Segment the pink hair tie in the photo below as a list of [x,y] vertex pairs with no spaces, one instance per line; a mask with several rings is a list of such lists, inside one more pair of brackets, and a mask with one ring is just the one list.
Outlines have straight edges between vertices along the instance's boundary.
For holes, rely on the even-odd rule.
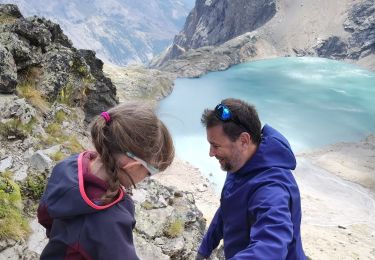
[[104,118],[107,124],[111,121],[111,118],[108,112],[102,112],[100,115]]

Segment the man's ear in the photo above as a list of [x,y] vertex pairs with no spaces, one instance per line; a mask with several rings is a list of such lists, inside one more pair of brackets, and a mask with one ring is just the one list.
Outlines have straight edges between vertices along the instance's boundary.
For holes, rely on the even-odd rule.
[[246,148],[252,143],[252,139],[249,133],[245,132],[242,132],[239,137],[239,140],[242,147],[246,147]]

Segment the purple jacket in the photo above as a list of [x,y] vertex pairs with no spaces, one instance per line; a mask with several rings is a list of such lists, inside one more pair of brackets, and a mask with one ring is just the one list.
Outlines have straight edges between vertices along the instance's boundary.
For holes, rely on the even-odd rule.
[[296,168],[296,161],[288,142],[282,135],[266,124],[262,131],[262,141],[253,157],[240,169],[234,173],[228,173],[222,192],[220,205],[198,250],[200,254],[207,257],[218,245],[221,239],[224,239],[224,250],[226,259],[279,260],[283,259],[294,260],[305,260],[306,258],[302,247],[300,227],[301,221],[301,204],[299,190],[291,171]]
[[138,259],[134,248],[132,230],[135,226],[134,211],[134,205],[132,199],[121,189],[115,201],[107,205],[100,205],[99,199],[109,185],[89,172],[88,162],[95,155],[89,152],[85,152],[78,155],[74,155],[57,164],[54,168],[38,208],[38,222],[45,227],[49,241],[42,253],[40,259],[127,259],[131,260]]

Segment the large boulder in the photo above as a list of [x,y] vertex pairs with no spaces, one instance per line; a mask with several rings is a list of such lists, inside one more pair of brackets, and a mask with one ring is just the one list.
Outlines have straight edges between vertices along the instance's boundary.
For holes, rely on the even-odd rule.
[[9,51],[0,43],[0,93],[6,93],[4,94],[14,93],[16,88],[17,82],[17,72],[15,63],[13,57]]
[[[164,255],[169,257],[168,259],[194,259],[201,239],[204,233],[206,223],[201,212],[196,207],[194,198],[192,194],[188,192],[182,192],[172,188],[163,186],[154,180],[146,180],[139,185],[133,196],[136,206],[136,216],[137,222],[135,230],[136,241],[140,241],[140,245],[147,243],[159,248]],[[153,258],[146,259],[157,259],[155,254]]]
[[0,5],[0,12],[4,18],[14,18],[16,19],[21,18],[23,17],[19,9],[16,5],[8,4]]
[[77,50],[58,25],[44,18],[35,17],[23,18],[16,6],[12,5],[0,5],[0,15],[2,19],[0,26],[0,44],[4,47],[0,48],[1,64],[0,93],[14,93],[18,82],[39,92],[44,99],[52,103],[56,101],[75,107],[81,107],[85,112],[85,121],[90,121],[93,117],[117,104],[116,89],[109,78],[105,77],[102,70],[103,62],[95,57],[95,52],[87,50]]

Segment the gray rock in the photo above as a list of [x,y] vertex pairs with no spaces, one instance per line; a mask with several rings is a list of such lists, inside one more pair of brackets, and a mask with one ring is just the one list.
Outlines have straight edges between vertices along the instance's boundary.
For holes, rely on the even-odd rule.
[[22,165],[17,168],[19,169],[14,169],[13,172],[14,170],[13,180],[18,181],[23,181],[28,175],[28,165]]
[[194,8],[190,13],[185,23],[183,30],[176,36],[172,45],[168,50],[161,61],[152,61],[153,66],[160,66],[169,60],[178,58],[186,51],[206,46],[217,46],[245,33],[253,31],[260,27],[272,18],[276,13],[276,0],[256,0],[252,1],[242,0],[231,0],[233,1],[217,0],[210,1],[202,0],[197,0]]
[[25,19],[20,19],[13,25],[11,30],[18,35],[22,37],[28,41],[30,45],[34,46],[38,46],[44,50],[46,46],[51,44],[52,40],[52,34],[48,29],[43,23],[41,19],[35,18],[27,18]]
[[37,219],[33,219],[30,223],[30,227],[32,231],[32,232],[27,241],[27,246],[29,250],[38,254],[42,254],[41,253],[48,242],[48,240],[46,236],[46,233],[45,228],[38,223]]
[[168,255],[173,256],[179,253],[183,250],[185,246],[185,242],[183,238],[184,237],[179,237],[171,239],[167,244],[165,242],[162,246],[163,253],[164,252]]
[[256,32],[250,32],[237,37],[218,46],[208,46],[195,49],[191,49],[187,51],[179,57],[173,60],[169,60],[157,67],[161,70],[176,74],[179,77],[198,77],[210,71],[217,71],[224,70],[230,67],[231,65],[240,63],[249,60],[257,54],[257,50],[255,46],[258,39]]
[[152,244],[151,244],[145,239],[142,236],[135,234],[134,238],[134,242],[136,249],[137,254],[140,259],[147,260],[156,260],[154,259],[166,260],[170,259],[170,257],[162,252],[161,248]]
[[118,100],[116,96],[116,87],[112,83],[110,79],[104,76],[103,71],[103,62],[99,59],[95,57],[95,52],[90,50],[80,50],[79,53],[89,67],[90,68],[90,72],[96,81],[92,88],[88,89],[86,95],[86,102],[84,105],[86,117],[85,120],[89,121],[95,116],[115,105],[118,104]]
[[30,166],[35,169],[42,172],[42,171],[49,170],[51,169],[53,165],[53,161],[45,154],[41,151],[38,151],[34,154],[33,154],[29,160],[30,160]]
[[4,93],[8,94],[10,93],[14,93],[16,88],[17,82],[17,72],[15,62],[10,52],[0,43],[0,93]]
[[49,156],[53,155],[60,151],[62,146],[63,145],[57,144],[59,145],[55,145],[47,149],[46,149],[39,151],[46,155]]
[[39,259],[39,255],[36,253],[31,251],[20,241],[18,241],[15,245],[7,248],[0,253],[1,259],[2,260],[13,260],[17,259],[28,260],[35,260]]
[[174,83],[175,75],[170,73],[154,69],[149,69],[139,66],[129,66],[125,68],[121,68],[110,66],[105,66],[104,69],[105,73],[110,77],[117,90],[117,95],[120,101],[137,99],[154,101],[155,100],[160,100],[171,93]]
[[0,33],[0,43],[7,47],[10,52],[11,53],[16,64],[17,70],[18,71],[24,70],[30,66],[35,66],[41,63],[41,50],[35,46],[31,46],[27,41],[21,39],[17,34],[10,31],[4,31]]
[[3,172],[8,169],[12,167],[13,163],[13,157],[9,156],[1,160],[0,161],[0,172]]
[[[117,104],[116,89],[109,78],[105,77],[102,71],[103,62],[95,57],[95,52],[87,50],[78,50],[73,47],[70,41],[62,31],[59,25],[43,18],[33,17],[24,19],[21,15],[17,15],[17,8],[13,6],[0,5],[0,15],[9,17],[9,13],[13,15],[11,21],[0,25],[0,42],[5,48],[0,48],[0,67],[2,71],[0,81],[0,93],[13,93],[18,79],[21,83],[25,83],[40,92],[42,97],[51,102],[63,99],[71,106],[84,108],[85,113],[85,120],[90,121],[93,117]],[[12,60],[15,66],[11,66]]]
[[324,41],[315,48],[318,55],[318,56],[323,57],[341,59],[345,58],[347,55],[347,51],[348,47],[347,44],[343,40],[336,36],[333,36]]
[[137,221],[136,228],[137,233],[139,233],[145,236],[149,239],[152,239],[159,236],[162,236],[164,227],[168,225],[168,218],[172,215],[173,207],[160,208],[156,209],[146,210],[144,208],[136,207],[136,217]]
[[5,103],[0,105],[1,109],[0,113],[4,119],[9,118],[18,118],[21,122],[22,124],[26,124],[30,122],[30,120],[36,116],[36,112],[34,108],[26,102],[24,98],[20,98],[22,99],[17,99],[5,102],[3,102]]
[[346,31],[350,33],[350,36],[346,39],[340,39],[339,37],[335,36],[330,37],[314,48],[318,56],[337,59],[343,59],[345,58],[357,60],[365,57],[371,54],[375,54],[375,6],[373,0],[367,0],[353,5],[349,12],[348,17],[344,23],[343,26]]
[[186,21],[184,28],[180,34],[175,37],[174,43],[186,49],[194,49],[205,46],[218,45],[245,33],[250,32],[260,27],[273,17],[276,13],[276,0],[256,0],[252,1],[244,0],[234,0],[230,1],[220,0],[211,1],[201,0],[197,0],[194,8],[190,13]]
[[21,18],[23,17],[19,9],[16,5],[10,4],[2,4],[4,5],[0,5],[0,13],[4,15],[5,16],[16,18]]

